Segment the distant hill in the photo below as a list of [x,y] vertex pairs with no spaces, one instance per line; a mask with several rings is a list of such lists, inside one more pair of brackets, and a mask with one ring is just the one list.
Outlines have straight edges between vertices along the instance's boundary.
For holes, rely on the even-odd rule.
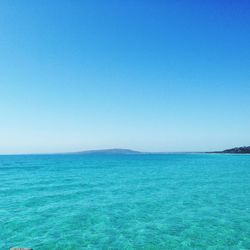
[[111,154],[122,154],[126,155],[137,154],[142,154],[142,152],[138,151],[136,151],[128,149],[124,149],[114,148],[115,149],[111,149],[95,150],[89,150],[78,152],[75,153],[78,154],[108,154],[106,155]]
[[237,147],[229,149],[227,149],[222,151],[212,152],[215,153],[227,153],[242,154],[250,154],[250,146],[246,146],[244,147]]
[[[129,149],[115,148],[111,149],[107,149],[93,150],[88,150],[77,152],[69,153],[72,154],[80,154],[89,155],[93,154],[98,155],[127,155],[146,154],[170,154],[167,152],[145,152],[137,151]],[[250,154],[250,146],[245,146],[247,147],[237,147],[221,151],[207,152],[205,153],[215,153],[222,154],[226,153],[237,154]],[[181,152],[184,153],[186,152]],[[191,153],[193,152],[188,152]]]

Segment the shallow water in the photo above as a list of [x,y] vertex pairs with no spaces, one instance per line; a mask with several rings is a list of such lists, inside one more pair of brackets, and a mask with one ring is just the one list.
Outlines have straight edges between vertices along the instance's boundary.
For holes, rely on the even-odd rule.
[[31,247],[35,250],[72,249],[214,249],[250,249],[250,155],[169,154],[161,155],[58,155],[0,156],[0,249],[4,250],[14,246]]

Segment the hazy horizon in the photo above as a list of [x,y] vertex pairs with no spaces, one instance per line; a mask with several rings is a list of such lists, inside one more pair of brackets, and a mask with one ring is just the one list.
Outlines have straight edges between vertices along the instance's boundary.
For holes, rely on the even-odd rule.
[[[137,149],[131,148],[124,148],[118,147],[120,148],[99,148],[79,150],[71,151],[67,151],[47,152],[26,152],[10,153],[0,154],[0,156],[9,155],[48,155],[53,154],[51,155],[64,154],[69,154],[95,152],[95,151],[98,152],[114,150],[122,150],[120,151],[127,150],[132,151],[144,154],[189,154],[205,154],[209,152],[216,152],[223,151],[227,149],[232,149],[230,148],[226,148],[218,150],[198,151],[142,151]],[[246,146],[236,146],[232,148],[244,147]]]
[[104,2],[99,0],[87,1],[15,1],[0,2],[0,91],[1,95],[0,102],[0,154],[47,153],[57,153],[110,148],[126,148],[140,151],[157,152],[184,152],[221,150],[234,147],[250,145],[250,69],[250,17],[249,13],[250,5],[249,1],[219,1],[215,2],[179,1],[110,1]]

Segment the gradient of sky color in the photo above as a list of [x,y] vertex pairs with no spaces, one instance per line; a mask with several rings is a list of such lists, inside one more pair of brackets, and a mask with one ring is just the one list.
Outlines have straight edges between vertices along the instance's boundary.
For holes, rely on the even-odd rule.
[[118,147],[149,151],[191,151],[214,150],[250,144],[250,1],[197,1],[171,0],[167,1],[131,0],[81,0],[37,0],[11,1],[5,0],[0,2],[0,154],[12,153],[57,152]]

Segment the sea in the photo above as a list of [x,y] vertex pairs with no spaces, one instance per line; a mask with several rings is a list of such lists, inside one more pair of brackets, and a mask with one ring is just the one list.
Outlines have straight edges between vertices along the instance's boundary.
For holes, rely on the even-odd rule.
[[218,154],[146,154],[124,155],[101,155],[59,154],[57,155],[12,155],[0,156],[0,250],[8,250],[12,247],[28,247],[34,250],[124,249],[142,249],[151,250],[156,249],[205,250],[250,250],[250,155]]

